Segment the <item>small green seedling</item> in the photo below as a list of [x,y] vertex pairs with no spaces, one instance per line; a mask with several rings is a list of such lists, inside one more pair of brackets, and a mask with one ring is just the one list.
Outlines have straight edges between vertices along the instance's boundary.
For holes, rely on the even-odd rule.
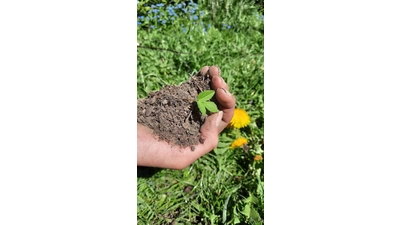
[[199,94],[197,98],[197,104],[200,111],[203,115],[206,115],[206,109],[211,112],[214,113],[218,112],[219,111],[216,104],[213,102],[207,100],[210,100],[212,98],[215,93],[215,91],[213,90],[206,90],[200,93]]

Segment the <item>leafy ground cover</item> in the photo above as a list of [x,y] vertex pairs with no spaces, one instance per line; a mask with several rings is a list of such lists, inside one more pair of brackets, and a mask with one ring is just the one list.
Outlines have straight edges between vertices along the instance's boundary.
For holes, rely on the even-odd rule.
[[235,95],[237,102],[237,109],[229,127],[221,133],[218,147],[210,153],[202,157],[184,170],[174,170],[143,168],[138,168],[138,224],[263,224],[264,209],[263,134],[263,89],[264,85],[263,72],[263,22],[262,9],[251,1],[231,1],[227,0],[180,2],[175,4],[162,3],[149,5],[139,1],[143,13],[138,13],[138,47],[137,82],[138,98],[146,97],[151,91],[159,90],[166,85],[180,84],[186,81],[205,65],[218,65],[222,72],[222,76],[229,85],[231,93]]

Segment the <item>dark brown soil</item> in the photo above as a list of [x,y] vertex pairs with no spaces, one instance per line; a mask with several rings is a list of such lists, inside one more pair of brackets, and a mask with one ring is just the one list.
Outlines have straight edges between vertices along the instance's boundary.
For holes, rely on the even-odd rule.
[[182,147],[193,146],[204,141],[200,139],[199,131],[207,116],[202,116],[197,106],[196,100],[199,93],[205,90],[211,89],[211,81],[208,74],[203,75],[199,72],[184,83],[179,86],[173,85],[167,86],[158,91],[151,92],[148,97],[138,100],[137,112],[138,114],[138,123],[146,126],[152,129],[155,137],[168,142],[172,145],[177,145]]

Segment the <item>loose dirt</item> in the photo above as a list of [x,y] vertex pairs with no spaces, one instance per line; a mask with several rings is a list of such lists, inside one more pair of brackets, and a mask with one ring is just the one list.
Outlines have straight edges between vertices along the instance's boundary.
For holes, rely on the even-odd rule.
[[[166,86],[159,91],[151,92],[148,97],[138,100],[137,112],[138,116],[137,122],[152,129],[154,136],[160,140],[166,141],[172,145],[177,145],[182,147],[193,146],[204,141],[200,139],[200,128],[203,124],[207,116],[202,116],[197,106],[196,100],[199,93],[205,90],[211,90],[211,81],[208,73],[204,75],[199,72],[188,80],[179,86],[173,85]],[[215,98],[210,99],[215,102]]]

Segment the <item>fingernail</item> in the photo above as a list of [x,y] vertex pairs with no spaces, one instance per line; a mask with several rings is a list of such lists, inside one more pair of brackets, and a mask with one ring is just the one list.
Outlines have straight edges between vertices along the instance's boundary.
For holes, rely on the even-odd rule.
[[227,90],[223,88],[220,88],[229,96],[233,95]]
[[218,127],[219,126],[221,121],[222,121],[223,111],[219,111],[216,119],[216,126]]
[[217,66],[215,67],[217,67],[219,72],[219,76],[221,76],[221,71],[219,67]]
[[200,74],[204,76],[208,73],[209,67],[208,66],[204,66],[200,71]]

